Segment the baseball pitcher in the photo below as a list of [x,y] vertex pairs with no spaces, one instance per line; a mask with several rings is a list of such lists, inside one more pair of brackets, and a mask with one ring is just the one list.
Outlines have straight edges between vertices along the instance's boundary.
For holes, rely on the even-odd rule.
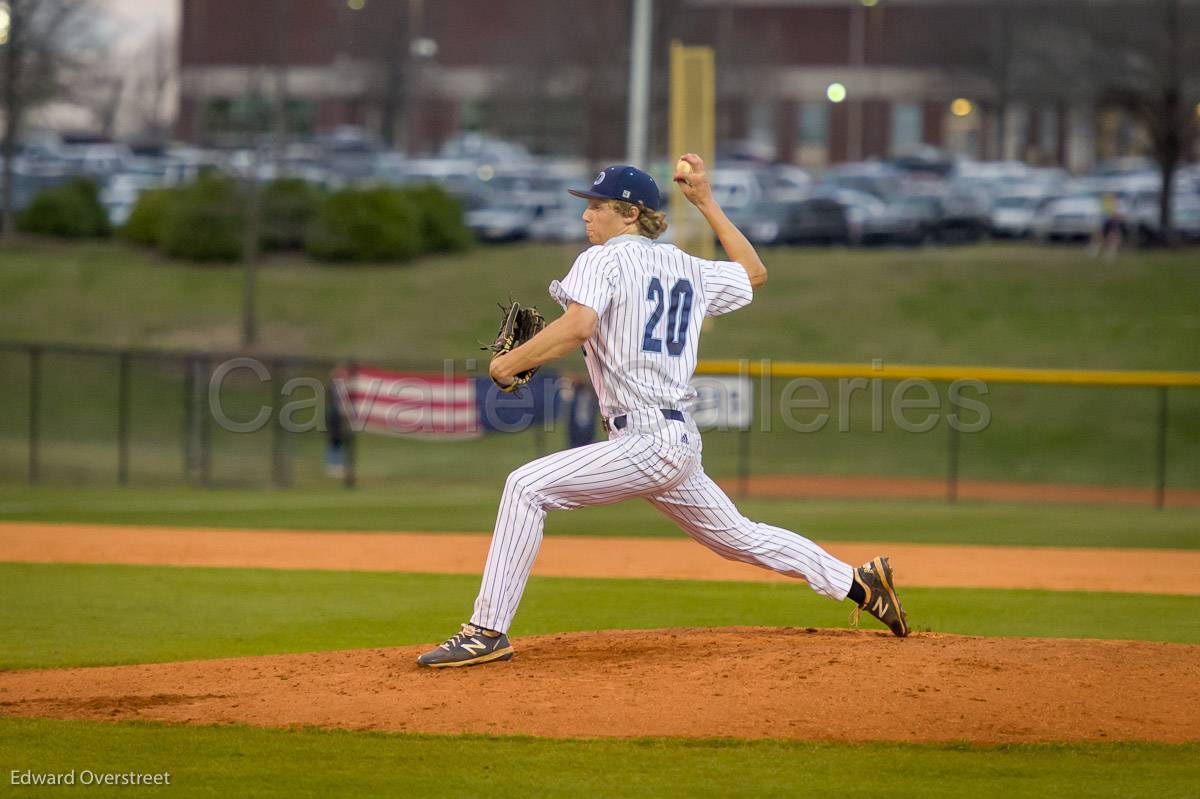
[[696,366],[702,319],[728,313],[748,305],[767,279],[767,271],[755,249],[715,202],[702,158],[690,153],[679,159],[673,179],[711,227],[731,260],[707,261],[655,240],[667,227],[659,189],[649,174],[629,165],[605,168],[589,189],[570,192],[589,201],[583,218],[591,247],[578,256],[566,277],[550,284],[549,293],[565,313],[521,344],[493,355],[489,375],[501,388],[509,387],[542,365],[582,347],[608,433],[608,440],[546,456],[513,471],[505,484],[479,594],[469,621],[460,632],[417,659],[420,665],[438,668],[472,665],[511,659],[514,650],[507,636],[540,547],[546,511],[612,503],[636,497],[645,499],[697,541],[722,556],[806,580],[815,592],[837,601],[849,599],[858,606],[883,622],[898,637],[908,636],[909,628],[885,556],[854,569],[797,533],[747,519],[701,467],[702,438],[685,408],[694,394],[688,383]]

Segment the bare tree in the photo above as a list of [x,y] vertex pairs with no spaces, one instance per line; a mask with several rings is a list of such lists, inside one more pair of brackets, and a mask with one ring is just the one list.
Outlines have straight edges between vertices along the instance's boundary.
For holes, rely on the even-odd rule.
[[15,215],[13,205],[13,169],[21,127],[27,112],[45,102],[67,94],[67,77],[75,66],[81,63],[95,47],[91,32],[92,8],[89,0],[7,0],[9,16],[7,39],[0,47],[0,80],[5,124],[3,140],[3,192],[0,198],[0,217],[5,238],[14,232]]
[[1159,208],[1159,223],[1165,243],[1175,244],[1172,208],[1175,174],[1197,137],[1197,119],[1193,110],[1200,97],[1200,7],[1193,0],[1148,0],[1140,2],[1090,4],[1079,17],[1084,23],[1084,63],[1092,78],[1092,88],[1099,104],[1124,110],[1146,130],[1162,179]]
[[[1200,97],[1200,3],[1195,0],[990,0],[976,4],[956,4],[939,11],[934,24],[916,25],[912,31],[892,29],[892,40],[901,42],[900,59],[916,65],[947,70],[952,81],[955,75],[986,79],[992,89],[991,101],[1003,131],[1008,105],[1013,102],[1064,102],[1125,110],[1146,132],[1162,175],[1160,227],[1169,242],[1173,236],[1171,211],[1174,176],[1197,136],[1195,106]],[[978,25],[980,15],[986,15],[990,25]]]
[[161,139],[165,134],[166,126],[163,119],[164,104],[168,87],[174,77],[174,59],[170,37],[166,30],[157,29],[134,54],[130,72],[130,85],[128,91],[128,101],[136,129],[144,137],[155,140]]
[[1092,103],[1098,109],[1121,109],[1146,132],[1161,177],[1159,224],[1165,242],[1174,243],[1173,210],[1174,177],[1198,133],[1193,107],[1200,98],[1200,4],[1193,0],[1065,0],[1041,4],[1038,12],[1041,19],[1039,61],[1043,74],[1061,76],[1057,82],[1070,88],[1066,96]]
[[103,63],[91,65],[79,70],[79,74],[72,80],[68,96],[75,103],[91,112],[102,136],[109,138],[113,136],[118,111],[122,103],[129,84],[128,77],[118,62],[107,61]]
[[927,8],[907,10],[912,13],[885,16],[886,38],[872,43],[883,60],[941,72],[949,85],[980,86],[985,94],[974,99],[992,114],[993,151],[1001,158],[1008,149],[1008,119],[1014,104],[1076,99],[1069,69],[1063,72],[1064,59],[1059,58],[1056,41],[1057,32],[1047,26],[1045,0],[981,0],[977,3],[947,3],[932,13]]
[[[582,155],[590,159],[609,158],[626,150],[622,139],[600,139],[582,136],[583,130],[599,128],[619,137],[625,129],[629,31],[631,20],[628,15],[591,13],[587,0],[537,0],[535,13],[530,13],[523,28],[495,38],[493,57],[507,64],[501,95],[520,99],[516,104],[493,106],[490,121],[497,133],[523,138],[535,151]],[[577,149],[586,141],[591,149],[581,152]]]

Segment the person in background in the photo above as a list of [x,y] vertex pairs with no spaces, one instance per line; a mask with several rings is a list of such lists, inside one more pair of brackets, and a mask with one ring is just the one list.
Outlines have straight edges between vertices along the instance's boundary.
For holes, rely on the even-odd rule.
[[1115,258],[1119,251],[1123,242],[1124,232],[1124,220],[1120,200],[1117,194],[1113,192],[1106,192],[1101,199],[1101,227],[1094,235],[1089,250],[1093,257],[1103,256],[1110,260]]
[[337,369],[327,383],[326,393],[325,416],[327,440],[323,458],[324,473],[329,477],[339,479],[345,477],[345,440],[344,419],[341,411],[335,379]]

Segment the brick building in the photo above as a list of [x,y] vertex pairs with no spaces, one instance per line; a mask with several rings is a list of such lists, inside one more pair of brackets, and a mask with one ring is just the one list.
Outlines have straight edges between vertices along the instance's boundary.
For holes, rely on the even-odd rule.
[[[277,125],[300,137],[345,124],[360,125],[413,152],[429,151],[459,128],[483,129],[523,141],[537,151],[605,159],[624,154],[630,28],[629,1],[565,0],[182,0],[180,105],[176,131],[181,139],[217,145],[243,139],[246,131]],[[1094,154],[1097,119],[1092,109],[1051,102],[1031,106],[1009,103],[1002,120],[996,109],[994,83],[980,64],[979,31],[987,21],[977,3],[959,0],[655,0],[650,146],[661,148],[666,139],[668,46],[671,39],[714,46],[718,68],[717,141],[749,140],[785,159],[810,166],[894,154],[924,143],[987,158],[1016,157],[1073,167],[1087,166]],[[831,102],[828,88],[835,83],[845,88],[845,101]],[[970,30],[973,37],[946,34]]]

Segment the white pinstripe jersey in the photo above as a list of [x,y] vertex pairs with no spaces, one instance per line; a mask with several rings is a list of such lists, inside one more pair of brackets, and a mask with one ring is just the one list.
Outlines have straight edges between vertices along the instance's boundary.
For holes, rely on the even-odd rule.
[[745,268],[734,262],[701,260],[674,246],[627,233],[581,252],[566,277],[550,283],[549,294],[565,308],[573,301],[594,309],[599,317],[598,331],[585,345],[587,367],[605,419],[642,408],[680,408],[696,395],[688,383],[696,366],[701,325],[705,316],[717,316],[749,305],[754,295]]

